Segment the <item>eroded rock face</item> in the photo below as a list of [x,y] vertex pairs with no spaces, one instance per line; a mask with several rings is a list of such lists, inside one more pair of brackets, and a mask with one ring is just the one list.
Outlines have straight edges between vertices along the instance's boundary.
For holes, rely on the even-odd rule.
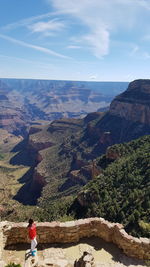
[[29,138],[28,144],[28,148],[30,152],[30,153],[34,153],[35,161],[35,168],[33,174],[33,176],[30,188],[31,192],[35,193],[39,195],[40,195],[42,189],[46,184],[45,177],[45,173],[40,172],[36,166],[43,160],[43,157],[40,151],[52,146],[53,146],[53,143],[51,142],[46,141],[44,142],[36,140],[30,139]]
[[42,176],[41,172],[40,174],[37,169],[34,170],[33,179],[31,185],[30,190],[35,193],[39,193],[39,195],[42,189],[46,184],[45,178],[43,174]]
[[[95,133],[98,141],[98,135],[100,140],[99,148],[105,152],[106,148],[110,145],[117,143],[127,142],[133,139],[138,138],[143,135],[150,134],[150,80],[136,80],[129,84],[128,89],[123,93],[116,97],[112,102],[110,106],[110,110],[99,120],[92,130],[94,138],[95,138]],[[109,140],[107,135],[106,137],[105,133],[109,133]]]
[[150,125],[150,115],[149,117],[150,111],[150,80],[136,80],[129,84],[129,86],[127,90],[123,93],[115,98],[112,102],[110,106],[110,114],[115,115],[130,121],[137,122],[148,125]]

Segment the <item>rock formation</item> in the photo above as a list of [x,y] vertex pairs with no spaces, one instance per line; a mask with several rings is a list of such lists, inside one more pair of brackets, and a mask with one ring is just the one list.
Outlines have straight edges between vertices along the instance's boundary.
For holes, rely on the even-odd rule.
[[130,83],[127,90],[123,93],[116,97],[112,102],[109,110],[101,119],[97,120],[97,123],[93,125],[89,124],[87,128],[87,134],[89,138],[94,139],[97,144],[97,148],[103,152],[105,152],[108,146],[113,145],[111,144],[126,142],[139,137],[143,135],[150,134],[150,80],[137,80]]
[[149,117],[150,111],[150,80],[136,80],[129,84],[129,86],[127,90],[123,93],[115,98],[110,107],[110,114],[123,118],[128,121],[137,122],[144,125],[144,124],[150,126],[150,115]]

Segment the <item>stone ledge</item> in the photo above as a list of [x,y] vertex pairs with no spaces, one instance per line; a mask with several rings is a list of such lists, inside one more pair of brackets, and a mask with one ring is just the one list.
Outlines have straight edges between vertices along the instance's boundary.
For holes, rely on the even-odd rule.
[[[37,235],[38,243],[65,243],[78,242],[81,238],[86,237],[90,237],[95,236],[101,238],[107,242],[111,242],[115,244],[120,248],[121,248],[126,255],[129,256],[141,259],[150,259],[150,239],[146,238],[136,238],[132,236],[127,234],[122,225],[118,223],[112,223],[107,221],[102,218],[89,218],[87,219],[81,219],[76,221],[72,221],[63,223],[59,222],[54,222],[36,223],[37,227]],[[13,244],[22,243],[29,243],[28,234],[27,223],[0,222],[1,244],[0,251],[1,252],[5,246]]]

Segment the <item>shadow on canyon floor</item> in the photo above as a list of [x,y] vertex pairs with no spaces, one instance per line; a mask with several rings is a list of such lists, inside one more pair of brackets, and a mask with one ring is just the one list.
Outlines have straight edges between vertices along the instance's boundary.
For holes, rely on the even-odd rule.
[[18,182],[23,185],[22,186],[17,193],[13,198],[15,200],[16,200],[24,205],[36,205],[37,201],[37,200],[40,196],[41,192],[39,189],[33,188],[32,184],[33,182],[33,178],[34,170],[37,164],[36,159],[36,151],[31,151],[28,147],[28,141],[29,140],[25,139],[19,143],[13,148],[11,152],[17,153],[11,158],[9,163],[13,165],[21,165],[23,166],[30,167],[30,168],[23,176],[18,179]]
[[40,197],[41,193],[38,189],[37,191],[33,189],[32,184],[34,169],[34,167],[32,167],[18,180],[19,182],[20,183],[24,185],[19,189],[19,190],[15,196],[14,195],[13,199],[16,200],[24,205],[36,205],[37,203],[37,199]]

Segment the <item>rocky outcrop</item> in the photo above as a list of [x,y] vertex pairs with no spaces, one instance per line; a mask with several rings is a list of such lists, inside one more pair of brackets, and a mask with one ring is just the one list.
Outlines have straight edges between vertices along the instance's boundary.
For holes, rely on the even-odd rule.
[[145,124],[150,126],[150,115],[149,117],[150,111],[150,80],[136,80],[129,84],[129,86],[127,90],[123,93],[115,98],[112,102],[110,106],[110,114],[124,118],[129,121],[138,122],[142,124]]
[[98,142],[99,140],[99,150],[102,150],[102,152],[105,152],[107,147],[116,143],[128,142],[139,137],[143,135],[150,134],[150,80],[137,80],[130,83],[127,90],[123,93],[116,97],[112,102],[110,106],[110,110],[95,124],[93,128],[92,127],[87,129],[87,132],[90,132],[92,137]]
[[[126,255],[140,259],[150,259],[150,240],[146,238],[136,238],[126,233],[121,224],[115,223],[111,223],[107,221],[102,218],[88,218],[88,219],[73,221],[63,223],[57,222],[53,222],[37,223],[37,235],[38,243],[44,244],[49,243],[65,243],[78,242],[81,238],[86,237],[90,237],[95,236],[101,238],[107,242],[111,242],[115,244],[120,248],[121,248]],[[1,251],[8,245],[22,243],[29,243],[27,231],[27,223],[18,223],[0,222],[1,244]]]
[[82,206],[80,207],[85,207],[89,204],[88,203],[86,196],[86,191],[81,192],[83,191],[79,192],[77,198],[78,203]]
[[121,157],[121,153],[120,155],[119,152],[112,147],[108,147],[106,151],[106,158],[110,160],[114,160],[112,161],[119,159]]
[[48,141],[43,141],[43,142],[39,140],[36,141],[29,139],[28,144],[28,148],[29,150],[33,150],[37,152],[41,150],[45,149],[54,145],[52,142]]
[[71,171],[69,175],[71,180],[74,181],[75,184],[79,183],[80,184],[85,185],[89,180],[93,179],[98,176],[101,172],[100,168],[98,168],[93,162],[93,166],[92,164],[87,165],[83,167],[82,166],[80,170],[77,170]]
[[74,266],[75,267],[96,267],[94,260],[94,258],[92,254],[90,252],[84,251],[83,254],[79,259],[80,260],[76,260]]
[[92,179],[96,178],[101,172],[102,174],[102,170],[93,162],[93,164],[89,164],[82,167],[80,165],[80,169],[76,170],[70,171],[68,175],[69,177],[65,182],[59,189],[59,191],[63,191],[69,188],[70,187],[74,186],[78,184],[82,186],[84,186],[89,181]]

